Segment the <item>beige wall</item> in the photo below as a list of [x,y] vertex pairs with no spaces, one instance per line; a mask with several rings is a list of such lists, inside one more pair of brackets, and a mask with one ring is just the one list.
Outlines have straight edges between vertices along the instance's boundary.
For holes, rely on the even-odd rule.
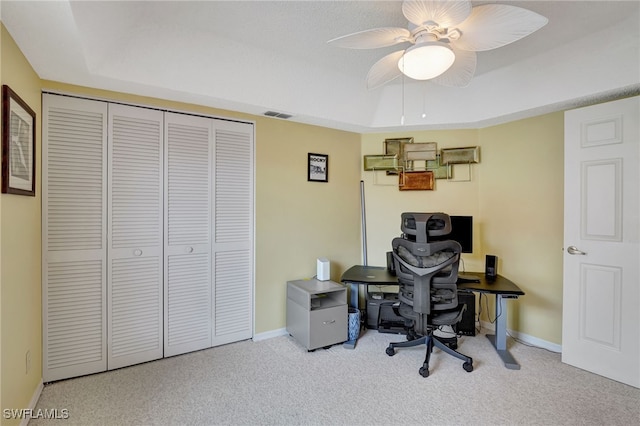
[[516,282],[527,294],[515,303],[509,302],[509,328],[557,344],[561,344],[562,324],[563,233],[564,141],[564,113],[555,113],[479,130],[483,151],[482,174],[479,194],[480,214],[484,224],[482,231],[483,254],[496,254],[499,258],[499,272]]
[[[469,271],[484,271],[485,254],[497,255],[499,259],[499,273],[513,280],[527,293],[516,301],[509,302],[509,328],[557,344],[561,341],[562,291],[563,189],[563,113],[556,113],[477,130],[417,131],[391,134],[367,134],[362,137],[362,154],[382,154],[384,138],[413,137],[415,142],[438,142],[438,148],[480,146],[480,163],[471,166],[471,181],[458,181],[470,177],[467,165],[454,165],[452,181],[437,179],[434,191],[398,191],[397,177],[386,176],[384,172],[361,171],[366,188],[368,257],[370,265],[386,265],[385,252],[390,250],[391,240],[400,234],[400,213],[407,211],[441,211],[455,215],[472,215],[474,219],[474,246],[472,254],[463,254],[464,267]],[[493,303],[489,303],[491,315],[482,320],[494,320]],[[483,297],[483,309],[487,313],[487,306]]]
[[[360,262],[359,164],[360,160],[360,136],[356,134],[274,120],[263,120],[259,124],[256,199],[256,332],[260,333],[283,328],[285,324],[286,304],[285,285],[287,280],[313,277],[316,273],[316,258],[325,257],[331,261],[331,278],[338,282],[343,272],[352,265]],[[328,183],[307,182],[307,156],[309,152],[329,155]]]
[[[5,408],[26,408],[42,378],[41,357],[41,214],[41,187],[39,183],[41,150],[40,138],[41,134],[40,119],[41,101],[40,80],[17,47],[3,25],[2,30],[0,63],[2,83],[7,85],[36,112],[36,155],[38,160],[36,170],[36,196],[32,197],[9,194],[0,194],[0,294],[1,384],[1,396],[0,407]],[[31,353],[31,369],[26,373],[26,351]],[[17,424],[19,420],[11,420],[5,424]]]

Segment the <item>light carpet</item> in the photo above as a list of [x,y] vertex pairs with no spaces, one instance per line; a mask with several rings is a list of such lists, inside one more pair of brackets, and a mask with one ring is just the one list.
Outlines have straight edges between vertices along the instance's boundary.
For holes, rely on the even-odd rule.
[[521,344],[508,338],[509,350],[522,367],[519,371],[506,369],[485,335],[461,337],[458,350],[474,358],[474,372],[468,373],[463,370],[461,361],[435,349],[431,360],[430,377],[424,378],[417,373],[424,359],[424,347],[400,349],[392,358],[384,352],[389,342],[404,340],[404,336],[369,331],[362,334],[355,349],[347,349],[340,345],[309,352],[288,335],[257,342],[244,341],[104,373],[56,382],[45,386],[36,409],[67,409],[70,417],[65,420],[31,419],[30,425],[58,424],[73,425],[387,425],[623,425],[638,424],[640,420],[640,390],[561,363],[559,354]]

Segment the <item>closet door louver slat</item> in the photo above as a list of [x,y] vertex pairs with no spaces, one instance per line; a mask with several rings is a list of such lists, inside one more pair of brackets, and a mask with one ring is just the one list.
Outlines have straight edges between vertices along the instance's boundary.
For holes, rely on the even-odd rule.
[[108,370],[161,358],[163,354],[163,163],[163,112],[155,110],[114,104],[109,104],[109,203],[108,238],[109,242],[108,259]]
[[106,136],[107,107],[105,103],[44,94],[43,99],[43,160],[42,164],[43,216],[43,381],[46,382],[106,370],[106,194]]

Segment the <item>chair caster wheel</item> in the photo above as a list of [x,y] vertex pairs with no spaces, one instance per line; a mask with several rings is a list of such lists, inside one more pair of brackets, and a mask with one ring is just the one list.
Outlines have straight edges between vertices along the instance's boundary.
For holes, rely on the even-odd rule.
[[387,347],[386,349],[386,353],[388,356],[392,356],[395,355],[395,351],[393,347]]
[[463,365],[463,369],[467,372],[471,372],[473,371],[473,367],[472,363],[466,362]]
[[425,378],[429,376],[429,369],[425,367],[421,367],[419,370],[419,374],[423,377]]

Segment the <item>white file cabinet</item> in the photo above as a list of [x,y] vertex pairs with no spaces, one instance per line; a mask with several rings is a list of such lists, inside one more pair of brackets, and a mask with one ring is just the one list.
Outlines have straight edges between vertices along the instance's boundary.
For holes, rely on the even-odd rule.
[[287,305],[286,328],[289,334],[310,351],[322,347],[327,347],[347,340],[348,325],[347,290],[344,285],[331,281],[320,281],[315,279],[290,281],[287,282]]

